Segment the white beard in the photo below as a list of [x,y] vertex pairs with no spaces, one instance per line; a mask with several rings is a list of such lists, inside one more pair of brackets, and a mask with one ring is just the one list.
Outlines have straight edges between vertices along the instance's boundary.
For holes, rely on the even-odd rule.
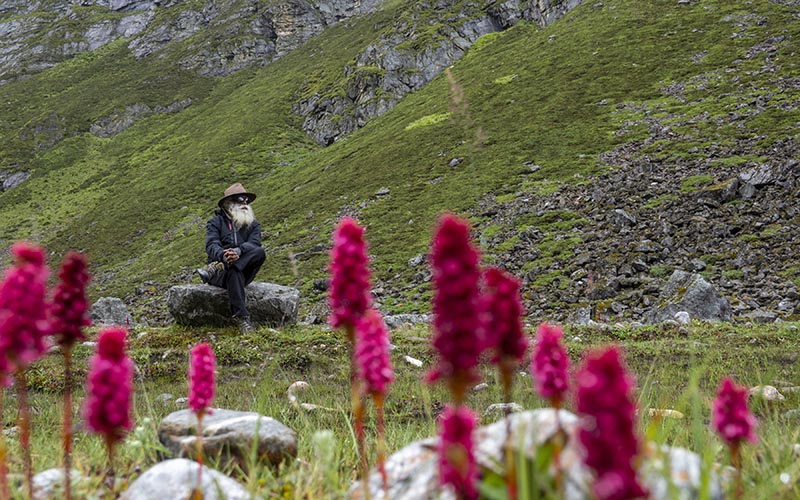
[[230,203],[226,208],[231,217],[232,220],[237,229],[248,226],[254,222],[255,218],[253,210],[249,205],[242,205],[235,203]]

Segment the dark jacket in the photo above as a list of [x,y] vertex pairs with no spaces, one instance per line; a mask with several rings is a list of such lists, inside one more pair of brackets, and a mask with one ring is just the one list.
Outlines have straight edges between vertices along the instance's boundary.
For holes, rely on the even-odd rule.
[[234,248],[240,249],[240,255],[244,255],[249,252],[261,247],[261,225],[256,221],[246,227],[237,230],[228,215],[222,210],[216,210],[214,216],[208,220],[206,228],[206,250],[209,263],[223,260],[223,253],[225,249]]

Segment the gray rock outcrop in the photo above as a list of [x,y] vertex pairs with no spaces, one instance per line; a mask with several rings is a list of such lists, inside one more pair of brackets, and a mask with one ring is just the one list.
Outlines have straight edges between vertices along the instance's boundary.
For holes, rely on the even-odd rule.
[[127,307],[121,299],[114,297],[104,297],[97,300],[90,309],[90,316],[94,325],[109,325],[130,326],[132,323],[132,319],[128,311]]
[[[167,307],[176,323],[189,326],[215,325],[222,326],[230,324],[231,320],[230,306],[226,290],[215,286],[201,284],[175,286],[170,288],[167,295]],[[246,300],[252,323],[275,326],[283,326],[293,324],[297,322],[300,295],[298,289],[265,282],[254,282],[246,287]]]
[[[391,34],[370,45],[357,57],[354,64],[345,68],[344,80],[335,84],[344,88],[326,88],[295,103],[294,111],[304,117],[303,128],[320,144],[327,145],[365,125],[368,121],[389,111],[407,94],[421,88],[463,56],[481,36],[507,29],[524,20],[543,26],[550,24],[581,3],[581,0],[542,0],[535,2],[512,1],[492,3],[484,7],[457,5],[460,10],[454,11],[449,4],[436,9],[438,20],[425,19],[426,26],[439,21],[443,35],[417,48],[417,26],[409,26],[400,21]],[[418,28],[423,32],[428,26]]]
[[[436,451],[437,438],[431,438],[415,442],[389,456],[386,463],[389,487],[388,498],[395,500],[413,500],[425,498],[455,499],[451,491],[439,491],[438,476],[438,455]],[[701,484],[701,458],[696,454],[685,449],[647,444],[639,470],[639,476],[650,492],[652,499],[685,498],[696,498]],[[561,456],[562,471],[566,475],[564,500],[589,500],[591,473],[582,463],[582,455],[577,437],[578,419],[574,414],[561,410],[558,414],[558,421],[569,437]],[[528,456],[533,456],[540,445],[552,437],[557,431],[556,412],[550,408],[512,414],[509,418],[513,435],[520,437],[512,440],[516,449],[522,448]],[[475,455],[479,466],[503,475],[504,451],[506,440],[506,419],[477,429]],[[384,498],[380,472],[372,471],[368,480],[369,489],[373,498]],[[710,482],[710,498],[720,500],[724,497],[718,476],[713,473]],[[363,484],[356,482],[350,489],[351,499],[363,499]],[[677,489],[677,495],[673,495],[671,488]]]
[[647,320],[656,323],[674,319],[677,313],[683,312],[688,313],[691,318],[710,321],[729,321],[732,317],[732,310],[729,301],[721,296],[703,276],[679,270],[675,270],[661,292],[657,306],[647,314]]
[[398,328],[420,324],[426,324],[431,322],[431,315],[425,314],[398,314],[396,315],[389,315],[384,317],[384,320],[388,328],[393,330]]
[[[39,500],[63,498],[64,484],[64,468],[52,468],[36,473],[33,478],[34,497]],[[76,469],[71,469],[70,477],[73,489],[77,487],[82,482],[88,480]]]
[[[275,419],[252,412],[245,412],[222,409],[214,409],[212,414],[203,417],[203,451],[206,456],[217,457],[226,465],[237,465],[245,471],[254,446],[260,463],[277,466],[284,460],[297,457],[297,437],[295,432]],[[158,432],[159,439],[173,457],[194,457],[197,444],[196,432],[197,422],[196,415],[189,409],[174,412],[168,415],[161,421]]]
[[[183,499],[189,498],[190,493],[196,486],[199,464],[192,460],[180,458],[165,461],[158,463],[146,471],[134,481],[120,497],[124,500]],[[250,500],[258,497],[253,497],[246,488],[233,479],[209,467],[203,466],[201,490],[203,500]]]

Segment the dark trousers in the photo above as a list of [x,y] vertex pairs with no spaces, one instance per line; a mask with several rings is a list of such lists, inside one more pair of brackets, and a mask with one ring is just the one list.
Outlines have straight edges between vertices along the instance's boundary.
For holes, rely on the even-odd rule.
[[232,315],[239,318],[245,318],[249,317],[249,313],[246,307],[246,302],[245,287],[254,280],[257,273],[264,262],[266,257],[263,248],[259,248],[242,255],[236,262],[231,265],[226,265],[226,269],[224,285],[228,292],[231,311]]

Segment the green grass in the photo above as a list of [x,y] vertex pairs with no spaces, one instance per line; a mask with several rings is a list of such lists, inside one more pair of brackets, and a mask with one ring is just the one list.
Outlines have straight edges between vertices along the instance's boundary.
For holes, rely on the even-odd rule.
[[[230,329],[191,329],[172,327],[133,331],[130,350],[140,372],[135,382],[136,430],[119,448],[118,474],[131,482],[158,459],[157,426],[163,417],[179,408],[173,403],[159,403],[156,397],[167,392],[177,398],[187,395],[186,376],[189,346],[198,341],[212,341],[219,362],[216,407],[252,411],[273,417],[298,432],[300,461],[285,464],[280,470],[258,467],[240,479],[252,491],[268,499],[288,493],[287,498],[301,498],[319,489],[334,497],[342,496],[356,475],[357,464],[349,418],[347,351],[343,333],[315,327],[262,328],[244,337]],[[676,409],[686,416],[684,420],[652,420],[639,411],[639,431],[660,442],[688,448],[725,465],[727,455],[707,426],[711,401],[721,377],[729,375],[745,386],[795,384],[800,380],[800,325],[793,323],[747,327],[728,324],[693,323],[687,327],[662,326],[593,328],[567,327],[564,338],[574,368],[587,350],[611,344],[621,345],[637,382],[635,394],[640,408]],[[392,343],[397,346],[392,355],[397,380],[386,400],[387,438],[390,452],[436,432],[435,409],[450,398],[443,388],[419,383],[424,371],[402,361],[405,354],[432,364],[427,328],[420,327],[392,332]],[[787,485],[776,483],[779,473],[794,470],[790,445],[800,439],[795,423],[782,417],[783,413],[798,406],[800,393],[784,391],[787,400],[767,403],[754,399],[750,403],[759,420],[759,444],[745,447],[746,498],[794,498],[800,489],[795,473]],[[60,465],[58,428],[60,420],[61,362],[57,352],[34,364],[30,377],[32,386],[34,470],[39,471]],[[94,478],[106,458],[100,439],[80,432],[75,437],[75,465]],[[469,394],[467,403],[479,413],[489,405],[502,400],[500,384],[492,367],[481,369],[489,389]],[[314,470],[313,434],[325,430],[332,431],[336,460],[331,470]],[[515,376],[512,400],[531,410],[544,404],[533,392],[529,376]],[[289,404],[286,395],[287,386],[300,379],[309,382],[312,388],[298,394],[301,401],[328,407],[334,411],[303,412]],[[81,345],[76,352],[77,376],[84,377],[91,349]],[[19,449],[15,440],[9,439],[12,473],[20,472]],[[14,425],[15,398],[6,397],[4,427]],[[318,475],[325,472],[336,480],[325,483]],[[99,489],[99,477],[88,485],[89,490]],[[482,416],[481,423],[486,425],[498,417]],[[373,423],[370,419],[368,434],[373,436]],[[75,401],[81,402],[80,387]],[[571,400],[566,409],[575,410]]]

